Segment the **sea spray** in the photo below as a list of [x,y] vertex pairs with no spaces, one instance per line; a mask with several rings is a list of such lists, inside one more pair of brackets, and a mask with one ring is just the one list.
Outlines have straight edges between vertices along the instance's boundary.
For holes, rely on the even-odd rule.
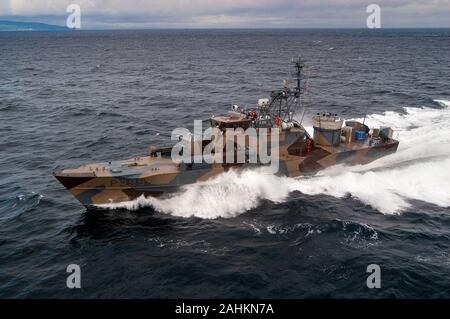
[[399,135],[400,143],[398,152],[366,165],[332,167],[323,171],[317,176],[309,178],[296,178],[280,177],[266,173],[263,169],[247,170],[241,172],[231,171],[224,173],[209,181],[185,186],[178,192],[165,199],[141,197],[133,201],[107,205],[102,207],[136,209],[148,205],[161,212],[184,217],[194,216],[209,219],[221,217],[228,218],[236,216],[258,206],[262,199],[277,202],[288,200],[290,192],[297,191],[310,195],[319,195],[323,194],[339,198],[349,195],[385,214],[399,213],[410,207],[409,200],[419,200],[444,207],[450,206],[450,131],[448,125],[450,121],[450,100],[435,100],[441,108],[421,108],[405,107],[403,113],[388,111],[383,114],[372,114],[365,119],[368,126],[392,126]]

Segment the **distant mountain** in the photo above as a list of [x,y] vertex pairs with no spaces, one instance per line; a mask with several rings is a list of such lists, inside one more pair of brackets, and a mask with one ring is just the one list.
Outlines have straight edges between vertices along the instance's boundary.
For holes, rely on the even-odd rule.
[[54,25],[44,24],[46,23],[26,22],[10,21],[4,20],[0,20],[0,32],[3,31],[69,31],[70,29],[66,27]]

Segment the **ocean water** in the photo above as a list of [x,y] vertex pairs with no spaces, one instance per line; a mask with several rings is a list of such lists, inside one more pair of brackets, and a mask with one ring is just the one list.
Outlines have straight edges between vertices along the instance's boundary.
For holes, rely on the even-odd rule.
[[[450,298],[450,67],[450,30],[204,30],[0,33],[0,298],[94,298],[98,297],[205,298],[383,298]],[[145,154],[149,144],[172,144],[164,134],[177,127],[192,127],[194,119],[204,119],[227,110],[233,104],[251,106],[290,76],[289,59],[300,54],[307,60],[310,83],[305,124],[310,127],[310,117],[317,112],[330,111],[348,119],[362,117],[367,109],[369,125],[391,125],[400,141],[399,152],[365,166],[333,167],[311,178],[282,178],[250,170],[240,174],[229,172],[211,181],[186,187],[168,199],[143,198],[117,207],[87,211],[51,176],[52,170],[91,162],[124,159]],[[66,289],[66,267],[70,264],[80,264],[82,289]],[[366,268],[370,263],[381,266],[381,289],[368,289]]]

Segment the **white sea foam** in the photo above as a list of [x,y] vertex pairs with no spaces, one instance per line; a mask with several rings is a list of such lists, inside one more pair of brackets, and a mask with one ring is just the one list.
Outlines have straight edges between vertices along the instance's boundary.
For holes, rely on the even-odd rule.
[[450,100],[435,100],[442,108],[421,108],[405,107],[403,113],[388,111],[383,114],[374,114],[367,117],[366,122],[370,127],[391,126],[399,135],[400,145],[397,153],[387,156],[368,165],[360,165],[349,167],[336,166],[321,172],[318,176],[307,178],[295,178],[279,177],[266,173],[260,169],[239,173],[232,171],[225,173],[210,181],[187,186],[169,198],[161,199],[141,197],[133,201],[106,206],[110,208],[124,207],[132,210],[145,206],[150,206],[161,212],[183,217],[194,216],[204,218],[233,217],[258,206],[262,199],[278,202],[285,201],[291,192],[298,191],[310,195],[324,194],[336,197],[342,197],[348,195],[386,214],[398,213],[410,206],[410,200],[420,200],[444,207],[450,206],[450,124]]

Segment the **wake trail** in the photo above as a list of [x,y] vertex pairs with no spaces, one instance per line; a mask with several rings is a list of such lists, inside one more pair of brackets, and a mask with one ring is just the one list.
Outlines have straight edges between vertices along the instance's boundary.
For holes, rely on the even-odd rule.
[[266,173],[264,169],[246,170],[242,172],[231,171],[224,173],[209,181],[185,186],[178,192],[165,199],[141,197],[132,201],[101,206],[109,208],[126,208],[131,210],[151,206],[157,211],[177,216],[187,217],[194,216],[208,219],[234,217],[258,206],[262,200],[269,200],[276,203],[288,200],[290,193],[297,191],[309,195],[327,195],[339,198],[349,195],[385,214],[399,213],[411,206],[410,200],[419,200],[443,207],[450,207],[450,126],[450,100],[434,100],[441,108],[424,108],[405,107],[403,113],[387,111],[382,114],[371,114],[366,119],[366,123],[369,127],[390,126],[395,130],[394,137],[398,134],[400,142],[398,152],[366,165],[347,166],[337,165],[320,172],[318,176],[294,178],[281,177]]

